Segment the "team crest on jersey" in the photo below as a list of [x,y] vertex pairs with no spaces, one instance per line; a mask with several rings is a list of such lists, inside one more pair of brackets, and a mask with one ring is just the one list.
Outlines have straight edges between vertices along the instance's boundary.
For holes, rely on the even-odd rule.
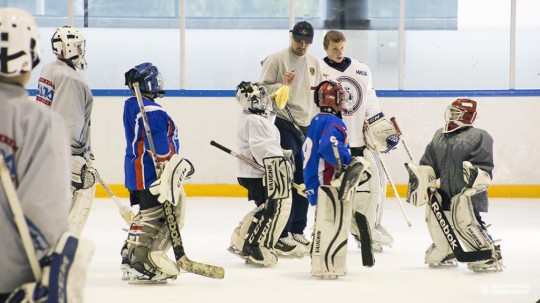
[[354,114],[359,109],[362,104],[364,97],[364,93],[361,86],[355,79],[348,76],[342,76],[337,78],[337,80],[341,85],[346,92],[347,93],[346,98],[346,105],[343,107],[348,110],[343,114],[348,116]]
[[48,106],[51,106],[54,97],[55,85],[50,81],[44,78],[40,78],[39,80],[37,92],[36,96],[36,100]]
[[314,67],[310,67],[310,70],[309,68],[311,76],[314,76],[315,72],[315,68]]

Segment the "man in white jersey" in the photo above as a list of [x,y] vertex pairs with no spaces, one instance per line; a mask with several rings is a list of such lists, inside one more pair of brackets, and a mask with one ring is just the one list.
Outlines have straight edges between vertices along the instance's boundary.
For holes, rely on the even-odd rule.
[[[275,123],[281,135],[280,143],[282,148],[292,151],[295,163],[294,182],[298,184],[303,184],[302,145],[311,120],[319,112],[314,102],[312,87],[316,87],[322,80],[319,62],[317,58],[307,53],[313,40],[314,32],[312,25],[304,20],[296,24],[291,31],[289,47],[268,56],[262,63],[261,82],[268,90],[269,95],[276,93],[283,86],[289,87],[289,95],[283,108],[279,103],[275,110],[277,115]],[[308,252],[310,243],[303,235],[307,222],[308,203],[307,199],[298,193],[296,189],[292,191],[292,206],[289,220],[281,235],[275,247],[277,254],[282,255],[297,256]]]
[[[2,52],[0,58],[0,153],[7,167],[8,175],[0,184],[0,245],[2,249],[0,256],[0,267],[3,272],[0,276],[0,302],[4,302],[15,289],[14,297],[5,302],[35,302],[48,299],[53,302],[66,294],[61,292],[69,287],[67,278],[55,286],[45,285],[58,283],[54,275],[66,278],[72,264],[68,258],[62,260],[62,272],[54,272],[51,264],[47,264],[51,257],[48,252],[59,240],[68,227],[67,220],[70,202],[69,179],[69,150],[64,123],[58,114],[35,105],[30,99],[24,87],[28,82],[33,69],[39,62],[38,30],[33,18],[28,12],[13,8],[0,8],[0,48]],[[19,233],[10,204],[18,205],[17,197],[32,237],[30,249],[35,250],[34,258],[41,259],[41,266],[51,266],[50,275],[42,268],[42,278],[37,284],[23,245],[22,234]],[[14,184],[16,195],[8,194],[6,183]],[[6,176],[4,169],[2,176]]]
[[381,224],[383,203],[386,193],[386,180],[380,163],[375,155],[377,151],[367,148],[363,130],[366,120],[374,134],[379,152],[387,153],[398,145],[399,139],[393,126],[385,119],[374,88],[372,84],[372,75],[369,67],[365,64],[345,56],[346,38],[341,32],[332,30],[326,33],[323,43],[327,56],[321,62],[322,77],[326,80],[337,80],[347,93],[346,101],[350,110],[343,114],[343,120],[347,127],[352,156],[361,156],[366,158],[370,164],[369,173],[372,177],[366,182],[360,183],[353,201],[352,232],[360,247],[360,233],[356,219],[355,213],[358,212],[365,216],[371,232],[373,250],[382,251],[382,246],[392,246],[393,238]]
[[71,182],[73,196],[69,219],[69,229],[76,234],[81,233],[89,213],[95,190],[95,177],[88,168],[91,164],[93,157],[91,149],[91,115],[93,103],[93,97],[90,89],[76,69],[84,69],[87,65],[85,57],[85,47],[86,41],[83,35],[74,27],[65,26],[56,29],[51,40],[53,52],[58,59],[44,67],[40,75],[36,99],[39,102],[49,107],[63,117],[69,134],[72,158],[71,164],[72,178]]

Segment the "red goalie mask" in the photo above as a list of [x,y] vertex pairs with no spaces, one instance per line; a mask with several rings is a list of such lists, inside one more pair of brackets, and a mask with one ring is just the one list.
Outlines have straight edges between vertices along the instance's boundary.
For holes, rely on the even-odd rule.
[[445,115],[445,119],[446,123],[443,132],[445,133],[449,133],[462,128],[467,127],[472,125],[476,118],[477,114],[476,107],[477,109],[477,102],[473,100],[464,98],[459,98],[454,100],[450,106],[446,109]]
[[314,96],[315,102],[319,107],[331,107],[340,112],[347,110],[344,108],[345,104],[346,92],[338,82],[331,80],[325,80],[319,84],[315,90]]

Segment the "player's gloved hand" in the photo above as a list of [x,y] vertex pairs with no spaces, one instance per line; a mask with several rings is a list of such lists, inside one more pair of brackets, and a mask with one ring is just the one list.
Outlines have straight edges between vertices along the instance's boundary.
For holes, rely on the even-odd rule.
[[183,181],[187,179],[187,176],[191,176],[194,172],[194,168],[191,162],[183,158],[179,155],[175,154],[167,162],[159,179],[152,183],[149,189],[153,195],[158,195],[158,201],[162,203],[169,201],[175,206],[178,202],[181,194]]
[[381,152],[385,153],[388,153],[398,147],[400,141],[400,137],[396,134],[392,134],[386,138],[386,143],[387,149]]
[[85,158],[81,156],[73,155],[71,163],[71,187],[72,193],[78,190],[86,189],[92,187],[96,182],[97,178],[95,170],[89,167]]

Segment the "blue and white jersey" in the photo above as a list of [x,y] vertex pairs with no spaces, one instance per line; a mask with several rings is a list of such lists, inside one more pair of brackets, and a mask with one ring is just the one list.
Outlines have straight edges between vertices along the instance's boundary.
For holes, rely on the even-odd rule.
[[[141,190],[149,188],[152,183],[157,180],[156,169],[154,164],[153,157],[147,138],[140,109],[136,97],[131,97],[125,101],[123,118],[126,141],[126,146],[124,166],[125,178],[125,186],[130,190]],[[178,130],[171,118],[161,106],[152,100],[143,97],[144,108],[146,113],[151,131],[153,142],[155,147],[159,162],[166,161],[174,155],[179,153],[180,145],[178,138]]]
[[308,200],[312,206],[317,204],[317,193],[320,185],[329,185],[333,179],[337,168],[337,161],[333,147],[334,143],[337,142],[337,147],[340,159],[342,165],[350,163],[351,158],[347,135],[347,129],[343,121],[338,117],[332,114],[326,113],[320,113],[313,118],[302,148],[303,170],[304,179]]

